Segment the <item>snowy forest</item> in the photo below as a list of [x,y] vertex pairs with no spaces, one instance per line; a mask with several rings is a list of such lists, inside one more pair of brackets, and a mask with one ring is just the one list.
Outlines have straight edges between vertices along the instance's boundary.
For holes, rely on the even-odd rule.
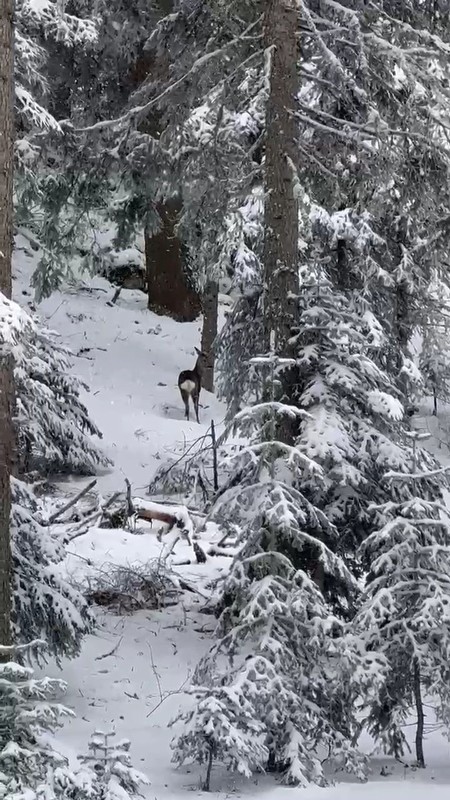
[[0,0],[0,800],[180,800],[191,793],[279,800],[280,792],[317,800],[447,800],[450,789],[450,0]]

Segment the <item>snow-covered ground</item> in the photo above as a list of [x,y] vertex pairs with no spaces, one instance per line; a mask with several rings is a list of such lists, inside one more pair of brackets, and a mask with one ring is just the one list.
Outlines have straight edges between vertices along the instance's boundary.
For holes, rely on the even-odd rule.
[[[224,406],[205,391],[201,399],[201,425],[183,420],[183,408],[177,387],[178,372],[194,365],[194,347],[200,343],[200,321],[184,325],[148,312],[144,294],[124,290],[114,308],[106,304],[114,292],[107,282],[98,278],[86,282],[84,291],[57,293],[40,305],[38,311],[76,355],[73,369],[92,389],[85,399],[92,415],[104,434],[103,448],[115,463],[110,472],[99,477],[99,486],[104,495],[124,489],[124,478],[129,478],[135,494],[143,495],[161,460],[180,453],[182,449],[206,432],[212,418],[219,426],[224,416]],[[62,663],[63,675],[69,686],[66,701],[78,715],[61,731],[61,740],[69,758],[86,751],[88,739],[95,729],[113,730],[131,739],[134,765],[148,775],[152,785],[145,791],[149,800],[184,797],[187,790],[199,792],[201,770],[196,766],[176,771],[171,764],[170,742],[174,731],[167,725],[187,699],[182,693],[201,654],[207,649],[215,618],[203,612],[207,605],[211,582],[227,567],[226,559],[210,559],[206,565],[174,566],[179,575],[196,587],[196,592],[186,592],[178,606],[160,611],[139,612],[125,617],[98,612],[99,628],[96,634],[87,638],[79,659]],[[418,772],[384,758],[374,759],[372,779],[364,786],[339,777],[333,788],[284,789],[268,777],[256,777],[251,781],[242,781],[215,768],[212,785],[224,798],[232,794],[258,795],[270,800],[299,795],[307,800],[447,800],[450,792],[450,746],[436,731],[432,731],[425,742],[428,769]],[[96,529],[72,541],[64,568],[76,581],[85,580],[91,571],[110,570],[112,565],[142,565],[157,557],[161,547],[152,531],[139,536],[121,531]],[[33,299],[27,285],[35,256],[20,236],[15,261],[16,299],[25,305]],[[189,550],[187,543],[178,543],[173,561],[183,561]],[[79,481],[74,479],[63,488],[75,494]],[[46,671],[61,676],[56,666],[50,665]],[[438,444],[438,430],[432,431]]]

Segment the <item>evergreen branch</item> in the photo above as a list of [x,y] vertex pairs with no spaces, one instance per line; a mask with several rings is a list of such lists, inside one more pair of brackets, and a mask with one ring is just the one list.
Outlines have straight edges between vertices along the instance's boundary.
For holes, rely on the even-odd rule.
[[183,75],[168,86],[154,98],[143,105],[129,110],[119,117],[111,120],[104,120],[89,126],[82,128],[70,128],[77,133],[89,133],[122,126],[146,114],[156,105],[201,69],[203,69],[208,62],[221,56],[230,48],[241,43],[248,35],[251,31],[261,23],[262,19],[262,14],[256,21],[249,24],[243,33],[221,47],[200,56],[188,70]]

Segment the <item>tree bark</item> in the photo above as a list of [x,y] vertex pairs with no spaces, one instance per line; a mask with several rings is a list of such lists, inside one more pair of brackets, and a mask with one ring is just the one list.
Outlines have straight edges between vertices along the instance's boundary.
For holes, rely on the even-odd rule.
[[296,297],[299,291],[298,260],[299,210],[295,187],[298,127],[296,120],[296,96],[299,90],[298,49],[298,8],[295,0],[267,0],[264,24],[264,43],[271,60],[269,94],[266,112],[265,165],[264,252],[264,271],[265,289],[264,308],[266,345],[268,350],[271,340],[278,355],[288,355],[288,343],[296,314]]
[[157,210],[163,224],[160,230],[155,236],[145,231],[145,249],[148,292],[148,308],[158,314],[170,316],[179,321],[194,321],[200,313],[201,307],[200,298],[190,285],[186,274],[181,243],[176,234],[175,229],[182,206],[177,198],[160,203]]
[[208,755],[207,768],[205,779],[202,788],[204,792],[210,792],[212,771],[214,756],[214,749],[211,743]]
[[[296,99],[299,89],[298,48],[298,8],[295,0],[267,0],[264,22],[264,39],[265,51],[270,59],[269,82],[269,93],[266,109],[264,200],[264,289],[263,302],[265,347],[279,356],[291,356],[289,341],[296,320],[299,289],[298,257],[299,209],[296,189],[297,175],[298,126],[296,120]],[[271,391],[272,399],[293,401],[292,392],[297,377],[291,369],[280,374],[280,388],[274,398],[274,386]],[[279,440],[292,445],[296,434],[296,424],[284,417],[276,426],[275,436]]]
[[435,385],[433,388],[433,416],[437,416],[438,414],[438,403],[437,390]]
[[420,768],[425,768],[425,764],[423,747],[424,725],[424,714],[422,697],[421,692],[421,682],[420,665],[418,659],[415,657],[413,665],[413,687],[417,716],[417,723],[415,743],[417,766]]
[[[13,28],[14,0],[0,0],[0,292],[11,298],[11,269],[13,222]],[[10,543],[11,475],[14,436],[12,420],[13,379],[12,362],[10,357],[0,357],[0,644],[11,645],[11,547]]]
[[214,392],[214,375],[215,357],[213,349],[213,345],[217,335],[218,319],[218,283],[211,281],[207,283],[202,300],[203,322],[201,344],[201,351],[207,356],[204,374],[202,380],[202,385],[207,391]]
[[[159,202],[157,209],[162,225],[158,233],[153,235],[148,230],[144,231],[148,297],[148,308],[158,314],[166,314],[179,321],[193,321],[199,315],[201,308],[201,299],[191,285],[188,278],[182,244],[177,235],[175,228],[182,210],[182,203],[179,196]],[[144,50],[127,78],[135,88],[149,78],[160,83],[170,80],[170,61],[166,52],[153,53]],[[163,131],[163,122],[159,109],[155,109],[140,123],[139,130],[158,139]],[[164,14],[164,9],[173,6],[172,0],[159,0],[158,6]]]

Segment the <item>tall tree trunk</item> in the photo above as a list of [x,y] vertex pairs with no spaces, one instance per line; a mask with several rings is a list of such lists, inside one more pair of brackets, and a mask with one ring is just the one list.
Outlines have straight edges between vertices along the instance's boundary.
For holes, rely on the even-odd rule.
[[207,761],[207,769],[204,784],[203,782],[202,790],[206,792],[210,792],[212,771],[214,756],[214,749],[212,743],[209,746],[209,751]]
[[[13,198],[13,28],[14,0],[0,0],[0,292],[11,298],[11,277]],[[11,642],[10,614],[11,610],[11,558],[10,535],[11,487],[10,481],[14,438],[12,420],[13,376],[11,358],[0,356],[0,644],[8,646]]]
[[[162,225],[158,233],[154,235],[144,230],[148,296],[148,308],[159,314],[166,314],[179,321],[193,321],[199,315],[201,308],[201,299],[190,283],[186,268],[185,254],[175,228],[182,210],[181,197],[166,199],[158,204],[157,209]],[[143,49],[126,81],[135,88],[150,79],[162,84],[170,79],[170,55],[165,51],[154,53]],[[158,109],[154,108],[140,124],[139,130],[155,138],[159,138],[164,128],[162,117]],[[174,5],[172,0],[158,0],[157,5],[162,16],[171,12]]]
[[163,226],[155,236],[145,232],[145,250],[148,292],[148,307],[156,313],[168,315],[179,321],[193,321],[199,315],[201,308],[200,298],[190,285],[185,271],[182,247],[175,230],[182,207],[180,201],[175,198],[159,205],[157,210]]
[[[265,157],[264,246],[263,258],[264,262],[264,330],[267,350],[273,349],[277,356],[291,356],[288,343],[297,317],[297,299],[299,291],[298,257],[299,211],[296,187],[297,174],[298,126],[296,119],[296,99],[299,89],[298,48],[298,7],[295,0],[267,0],[264,22],[264,42],[266,53],[270,59],[269,94],[266,110]],[[285,418],[276,427],[276,438],[287,443],[292,443],[296,432],[294,424]],[[291,370],[283,373],[281,377],[281,396],[273,399],[287,399],[292,402],[292,389],[295,383],[295,376]]]
[[297,161],[297,148],[298,126],[296,119],[296,96],[299,90],[298,49],[298,7],[295,0],[267,0],[264,24],[265,48],[271,59],[270,88],[266,113],[265,163],[264,254],[265,301],[264,307],[266,342],[268,348],[271,338],[277,354],[287,354],[287,345],[296,316],[296,297],[299,291],[298,262],[299,209],[295,189],[295,173]]
[[417,766],[420,768],[425,768],[425,764],[423,747],[424,725],[424,716],[423,703],[421,691],[421,679],[420,666],[418,658],[414,658],[413,669],[413,687],[417,716],[417,722],[415,743]]
[[215,356],[213,350],[213,344],[217,336],[218,318],[218,283],[211,281],[207,283],[202,300],[203,322],[201,344],[201,350],[207,357],[202,384],[207,391],[214,392],[214,376]]

